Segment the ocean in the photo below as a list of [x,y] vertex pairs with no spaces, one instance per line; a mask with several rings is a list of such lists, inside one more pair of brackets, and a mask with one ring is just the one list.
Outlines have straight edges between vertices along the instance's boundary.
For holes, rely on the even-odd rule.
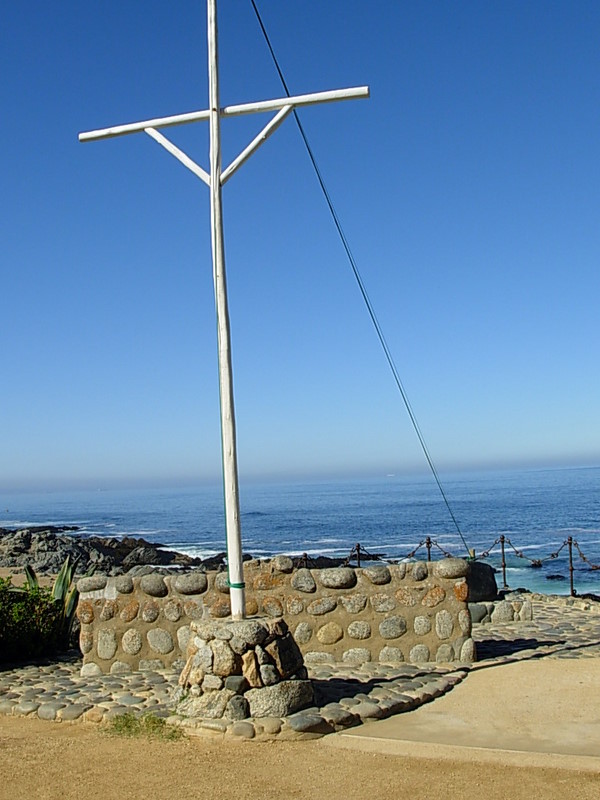
[[[429,536],[434,560],[448,553],[463,557],[468,554],[432,477],[413,478],[390,475],[366,480],[267,483],[243,482],[240,489],[243,550],[257,558],[275,554],[347,556],[357,542],[368,552],[402,560]],[[592,592],[600,594],[600,571],[590,567],[600,564],[600,467],[588,468],[521,470],[453,474],[443,480],[444,489],[467,546],[478,554],[491,551],[486,561],[499,569],[501,560],[498,537],[506,536],[507,583],[511,587],[560,594],[569,594],[568,537],[574,537],[574,584],[578,593]],[[193,488],[0,493],[0,527],[12,528],[46,524],[79,526],[78,536],[136,536],[194,556],[206,557],[226,550],[221,485],[204,485]],[[426,548],[422,546],[414,557],[426,559]],[[531,567],[531,560],[543,560],[540,568]]]

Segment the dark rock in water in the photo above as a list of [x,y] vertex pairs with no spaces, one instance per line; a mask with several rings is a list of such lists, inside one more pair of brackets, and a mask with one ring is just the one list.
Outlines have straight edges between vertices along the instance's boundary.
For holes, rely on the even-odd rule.
[[478,603],[484,601],[492,601],[496,599],[498,594],[494,568],[487,564],[477,561],[469,561],[469,572],[467,576],[467,582],[469,590],[468,599],[470,603]]
[[564,576],[560,574],[550,574],[546,576],[546,580],[553,581],[562,581],[566,580],[565,576]]

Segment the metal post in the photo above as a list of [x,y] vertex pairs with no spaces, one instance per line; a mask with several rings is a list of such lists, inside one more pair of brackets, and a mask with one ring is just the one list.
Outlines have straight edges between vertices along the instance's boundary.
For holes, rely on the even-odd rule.
[[428,535],[426,538],[427,557],[427,561],[431,563],[431,539]]
[[500,538],[501,548],[501,558],[502,558],[501,562],[503,581],[503,588],[508,588],[506,577],[506,571],[505,548],[505,536],[501,534]]
[[575,598],[576,592],[574,588],[574,581],[573,552],[572,550],[573,540],[572,536],[569,536],[567,542],[568,542],[569,560],[570,584],[570,596]]
[[216,0],[208,0],[208,50],[210,133],[210,181],[211,235],[215,297],[217,320],[222,452],[228,571],[230,590],[231,614],[233,619],[243,619],[245,615],[245,601],[240,523],[239,494],[231,353],[229,317],[227,295],[222,210],[220,116],[218,70],[217,23]]
[[360,568],[361,564],[360,560],[361,552],[361,546],[358,542],[355,546],[357,561],[357,567]]

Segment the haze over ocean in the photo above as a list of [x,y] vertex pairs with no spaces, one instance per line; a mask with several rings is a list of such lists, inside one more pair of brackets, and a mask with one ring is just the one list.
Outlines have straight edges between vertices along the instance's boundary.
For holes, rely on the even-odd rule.
[[[446,551],[464,558],[465,550],[432,479],[425,475],[415,478],[389,476],[364,480],[280,483],[245,483],[242,488],[242,531],[245,552],[263,558],[277,553],[346,556],[357,541],[370,552],[401,559],[429,535]],[[559,549],[569,535],[573,537],[591,563],[600,564],[600,468],[517,471],[458,473],[445,483],[447,494],[469,547],[481,554],[502,534],[530,559],[543,559]],[[138,536],[190,554],[205,557],[225,550],[225,541],[221,487],[217,484],[182,488],[1,494],[0,528],[44,524],[75,524],[82,528],[77,535]],[[515,557],[507,544],[508,583],[511,588],[525,587],[532,590],[565,594],[569,592],[567,549],[563,548],[559,557],[545,562],[541,569],[531,569],[528,561]],[[575,552],[575,586],[578,592],[600,593],[600,571],[592,571]],[[498,568],[501,560],[497,546],[488,561]],[[426,559],[424,547],[414,557]],[[443,556],[434,546],[433,559]]]

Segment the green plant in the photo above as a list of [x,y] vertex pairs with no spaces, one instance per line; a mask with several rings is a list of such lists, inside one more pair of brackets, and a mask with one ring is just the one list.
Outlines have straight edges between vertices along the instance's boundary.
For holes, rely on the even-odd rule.
[[[51,596],[61,609],[61,616],[58,635],[61,646],[68,647],[71,641],[79,593],[73,580],[79,557],[72,561],[68,554],[51,588]],[[27,565],[24,570],[29,591],[39,591],[39,584],[37,576],[33,568]]]
[[58,649],[60,645],[62,614],[60,607],[47,589],[39,588],[25,588],[13,587],[10,578],[5,580],[0,579],[0,661],[10,661],[39,656]]
[[115,716],[111,719],[107,728],[109,734],[127,737],[143,737],[168,741],[174,741],[182,738],[184,732],[179,728],[167,725],[164,719],[156,716],[150,712],[137,716],[130,712]]

